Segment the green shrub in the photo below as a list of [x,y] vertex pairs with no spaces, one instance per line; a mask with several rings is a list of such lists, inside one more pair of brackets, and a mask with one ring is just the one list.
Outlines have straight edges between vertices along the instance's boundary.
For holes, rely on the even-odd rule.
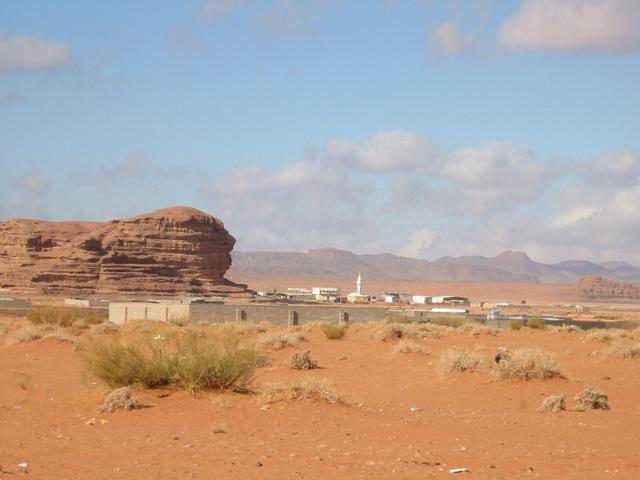
[[87,309],[72,307],[68,307],[48,306],[45,305],[41,306],[34,306],[30,308],[26,318],[33,324],[38,325],[45,324],[63,327],[68,327],[72,326],[74,322],[82,320],[86,325],[92,325],[100,323],[104,321],[105,317],[98,314]]
[[246,391],[256,369],[260,362],[259,352],[254,348],[242,346],[236,337],[229,335],[219,345],[209,342],[203,344],[195,336],[187,336],[179,343],[177,351],[176,370],[178,381],[188,390],[194,393],[199,390],[225,390],[241,392]]
[[260,362],[259,352],[254,348],[242,346],[239,341],[237,335],[226,335],[216,341],[207,340],[200,336],[197,331],[188,331],[170,341],[158,335],[152,340],[133,342],[126,342],[122,340],[90,341],[85,350],[84,356],[89,372],[104,381],[112,387],[139,385],[149,388],[170,384],[177,384],[194,393],[199,390],[210,390],[221,389],[235,391],[246,391],[255,370]]
[[101,341],[91,340],[84,350],[84,357],[89,373],[101,379],[110,386],[114,388],[132,385],[139,385],[149,388],[157,387],[171,383],[174,369],[174,357],[166,353],[164,347],[157,342],[135,343],[128,343],[122,340],[110,341]]
[[339,325],[327,323],[328,324],[323,324],[321,328],[323,332],[328,339],[334,340],[343,338],[345,335],[347,330],[347,326],[343,325]]

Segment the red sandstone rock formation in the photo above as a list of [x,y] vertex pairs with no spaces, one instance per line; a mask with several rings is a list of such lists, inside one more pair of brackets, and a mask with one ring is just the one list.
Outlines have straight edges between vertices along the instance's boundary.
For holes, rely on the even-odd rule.
[[230,254],[235,242],[220,220],[201,211],[187,207],[173,207],[126,219],[107,222],[54,222],[18,219],[0,223],[0,287],[28,293],[63,294],[130,294],[177,295],[186,294],[205,295],[214,294],[233,295],[247,293],[246,286],[230,282],[223,277],[231,264]]
[[579,281],[579,288],[582,295],[587,298],[594,299],[599,298],[636,299],[640,299],[640,288],[632,284],[620,282],[600,277],[585,277]]

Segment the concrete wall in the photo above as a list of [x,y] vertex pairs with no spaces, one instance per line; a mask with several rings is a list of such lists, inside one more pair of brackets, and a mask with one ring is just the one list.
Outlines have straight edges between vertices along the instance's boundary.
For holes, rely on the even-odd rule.
[[0,308],[27,308],[31,307],[31,302],[26,300],[19,299],[8,297],[2,297],[0,300]]
[[326,322],[337,323],[344,321],[351,323],[364,323],[387,320],[388,312],[386,308],[369,307],[306,305],[264,305],[248,304],[244,305],[199,303],[185,304],[161,304],[141,302],[112,302],[109,306],[109,320],[114,323],[121,324],[131,320],[151,320],[166,321],[172,318],[183,318],[188,317],[193,322],[225,323],[230,322],[249,322],[253,323],[268,322],[278,326],[301,325],[312,322]]
[[132,320],[147,320],[166,321],[173,319],[185,318],[189,317],[189,304],[164,304],[140,302],[128,302],[118,303],[109,303],[109,320],[114,323],[118,324],[122,324]]

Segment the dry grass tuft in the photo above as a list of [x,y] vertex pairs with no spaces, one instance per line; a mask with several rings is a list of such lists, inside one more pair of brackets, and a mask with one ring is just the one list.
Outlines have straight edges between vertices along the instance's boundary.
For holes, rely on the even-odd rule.
[[440,353],[438,360],[438,370],[442,376],[449,374],[455,374],[475,371],[481,362],[480,356],[476,353],[461,347],[452,347]]
[[8,341],[8,344],[20,343],[33,341],[41,338],[42,334],[39,328],[35,326],[31,325],[27,325],[10,334]]
[[542,330],[546,329],[547,326],[545,322],[542,318],[536,317],[534,317],[527,320],[526,325],[529,329],[533,329]]
[[301,342],[306,341],[306,337],[301,333],[297,333],[276,333],[265,336],[260,341],[260,345],[265,348],[270,348],[274,350],[279,350],[288,347],[297,347]]
[[63,328],[59,328],[46,335],[46,338],[51,338],[56,340],[59,342],[66,342],[71,343],[77,350],[79,343],[72,332]]
[[263,394],[269,402],[300,400],[320,400],[325,401],[331,404],[340,404],[348,406],[355,406],[355,403],[350,399],[337,392],[329,382],[323,381],[300,380],[298,381],[272,383],[265,386]]
[[608,343],[618,339],[625,338],[632,338],[632,335],[628,331],[621,329],[615,329],[593,329],[587,334],[586,339],[591,340],[598,341],[604,343]]
[[127,411],[135,409],[143,408],[144,405],[134,396],[130,388],[125,386],[117,389],[113,391],[107,396],[103,405],[99,408],[99,412],[106,412],[113,413],[114,411],[119,409]]
[[272,327],[270,323],[264,322],[258,323],[242,323],[234,324],[229,328],[234,328],[238,334],[245,335],[251,335],[265,333]]
[[617,358],[622,359],[633,358],[640,355],[640,344],[636,343],[631,343],[631,341],[620,338],[617,338],[610,342],[600,353],[604,356],[610,358]]
[[394,345],[393,349],[394,353],[402,354],[415,353],[424,354],[428,353],[427,349],[421,345],[415,342],[408,340],[402,340],[395,345]]
[[289,364],[291,369],[302,370],[307,370],[314,369],[318,368],[318,362],[311,358],[311,351],[307,350],[303,352],[296,352],[291,356]]
[[522,329],[524,325],[524,322],[521,320],[511,320],[509,323],[509,327],[512,331],[513,330],[517,331]]
[[537,411],[544,412],[557,412],[561,411],[566,410],[565,397],[564,393],[561,395],[552,395],[545,398],[542,404]]
[[321,326],[321,328],[326,337],[331,340],[341,339],[345,336],[348,327],[345,325],[339,325],[326,323]]
[[93,326],[91,332],[96,335],[111,334],[115,334],[120,333],[121,329],[118,325],[111,322],[104,322]]
[[387,342],[394,341],[405,338],[441,338],[452,329],[448,327],[437,324],[429,323],[416,323],[404,324],[395,322],[382,325],[375,330],[371,336],[372,340]]
[[497,336],[498,332],[496,328],[491,327],[478,323],[473,323],[469,322],[462,326],[461,329],[462,331],[471,333],[474,336],[479,336],[483,334],[494,336]]
[[610,408],[607,395],[596,387],[588,386],[576,395],[575,399],[578,404],[578,408],[584,410],[598,409],[609,410]]
[[496,371],[499,379],[520,379],[527,380],[536,378],[543,379],[554,378],[563,376],[557,366],[555,355],[549,352],[536,348],[523,347],[514,351],[505,359],[496,365]]

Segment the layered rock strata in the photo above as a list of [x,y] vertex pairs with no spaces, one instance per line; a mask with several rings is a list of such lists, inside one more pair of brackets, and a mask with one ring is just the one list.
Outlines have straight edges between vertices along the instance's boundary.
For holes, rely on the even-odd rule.
[[0,287],[25,293],[101,295],[242,295],[247,293],[246,286],[227,281],[224,276],[231,264],[230,253],[235,243],[234,237],[229,234],[220,220],[199,210],[187,207],[172,207],[126,219],[106,222],[54,222],[18,219],[0,223]]
[[620,282],[600,277],[584,277],[579,283],[579,288],[583,297],[590,299],[640,299],[640,288],[632,284],[628,283]]

